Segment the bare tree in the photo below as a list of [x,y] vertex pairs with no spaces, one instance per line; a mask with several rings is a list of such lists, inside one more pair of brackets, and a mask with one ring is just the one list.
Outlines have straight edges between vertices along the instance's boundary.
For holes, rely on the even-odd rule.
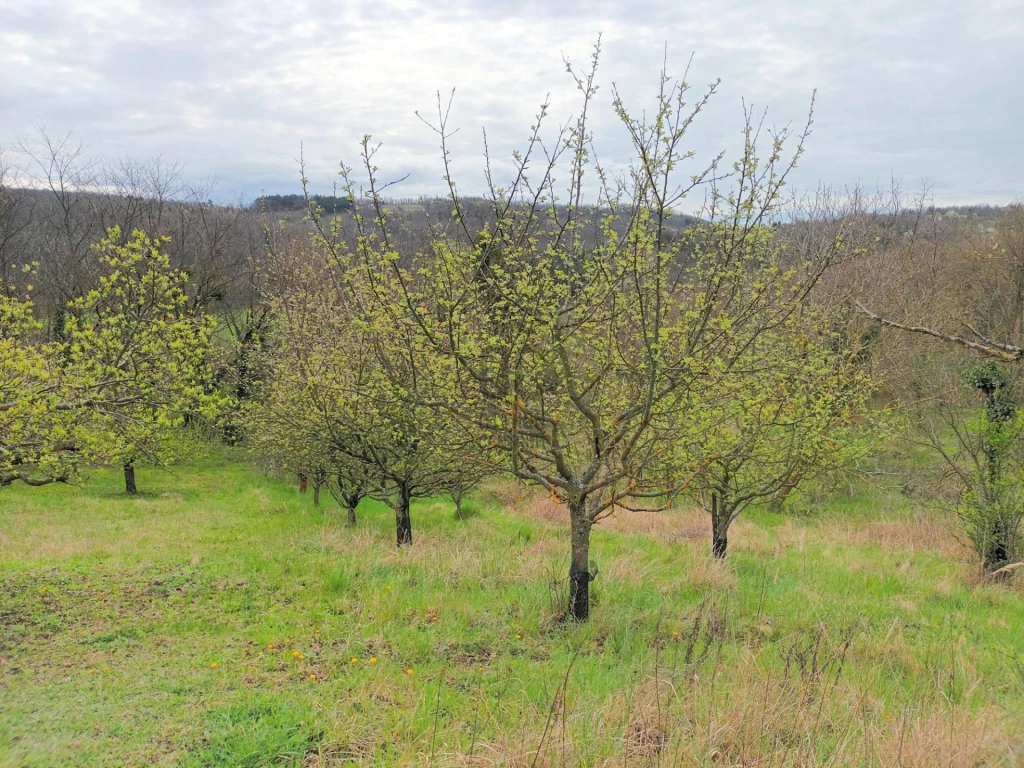
[[31,224],[33,204],[26,190],[16,186],[18,179],[19,170],[14,164],[9,154],[0,147],[0,283],[0,292],[8,296],[13,295],[23,288],[19,267],[23,265],[23,235]]

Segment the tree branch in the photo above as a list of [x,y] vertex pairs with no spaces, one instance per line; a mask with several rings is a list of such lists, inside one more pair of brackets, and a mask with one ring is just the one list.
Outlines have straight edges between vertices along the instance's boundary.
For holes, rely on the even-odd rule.
[[999,343],[987,339],[971,329],[981,340],[976,342],[965,338],[926,327],[907,325],[890,320],[879,315],[866,308],[859,302],[854,302],[856,310],[883,326],[896,328],[904,331],[926,335],[948,342],[960,345],[979,352],[987,356],[1010,362],[1015,362],[1024,358],[1024,348],[1014,345]]

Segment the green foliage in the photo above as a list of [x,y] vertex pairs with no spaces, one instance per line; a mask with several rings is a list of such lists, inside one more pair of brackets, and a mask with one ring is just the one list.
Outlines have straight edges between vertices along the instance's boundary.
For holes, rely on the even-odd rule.
[[798,312],[795,307],[751,344],[740,338],[740,350],[731,356],[734,375],[723,378],[715,388],[705,391],[695,405],[705,425],[680,446],[682,464],[690,466],[691,478],[688,489],[711,515],[716,552],[724,556],[728,528],[749,504],[767,502],[779,504],[789,493],[821,474],[847,466],[870,450],[873,431],[881,435],[882,422],[873,413],[868,400],[875,384],[861,365],[857,354],[843,351],[820,318],[809,311]]
[[276,280],[270,305],[274,328],[264,348],[264,364],[270,374],[245,414],[251,445],[280,468],[303,473],[327,486],[339,501],[352,510],[363,495],[385,500],[396,509],[399,544],[409,543],[409,500],[456,488],[463,492],[481,477],[481,456],[446,412],[406,399],[409,388],[428,387],[432,371],[405,357],[383,366],[376,349],[385,337],[390,344],[403,343],[398,329],[377,325],[388,318],[361,313],[357,298],[365,274],[347,261],[339,243],[322,236],[315,239],[310,249],[279,255],[275,267]]
[[72,477],[81,458],[75,444],[84,431],[74,409],[63,407],[64,389],[61,373],[62,365],[61,346],[44,342],[40,325],[33,317],[31,300],[2,296],[0,300],[0,484],[8,485],[18,479],[36,485]]
[[189,432],[182,429],[188,419],[215,417],[224,400],[211,389],[206,358],[214,320],[189,311],[183,274],[172,269],[160,243],[137,231],[121,246],[121,232],[115,228],[95,248],[102,271],[96,288],[68,303],[63,332],[55,339],[46,339],[32,313],[31,300],[4,297],[0,306],[0,484],[20,480],[33,484],[72,480],[82,466],[108,463],[121,464],[140,458],[162,465],[193,451]]
[[963,376],[967,385],[982,392],[986,400],[985,409],[986,417],[992,428],[1011,419],[1017,411],[1017,404],[1011,391],[1011,379],[1004,367],[993,359],[965,369]]
[[311,202],[329,214],[336,211],[346,211],[352,208],[352,202],[348,196],[342,196],[313,194],[308,197],[298,194],[282,194],[261,196],[258,200],[253,203],[254,207],[261,207],[270,212],[293,211],[306,211]]
[[997,361],[987,361],[964,370],[963,378],[966,385],[981,392],[984,397],[984,406],[979,416],[966,422],[965,429],[955,431],[962,448],[960,456],[952,458],[962,480],[962,492],[959,510],[969,539],[989,572],[1021,558],[1020,528],[1024,513],[1024,415],[1020,411],[1011,387],[1012,381],[1007,371]]

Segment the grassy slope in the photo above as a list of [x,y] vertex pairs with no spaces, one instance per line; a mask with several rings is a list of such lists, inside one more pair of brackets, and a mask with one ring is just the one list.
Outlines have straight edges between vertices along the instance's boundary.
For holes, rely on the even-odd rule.
[[689,513],[623,516],[595,532],[594,557],[601,564],[592,622],[568,627],[559,620],[568,541],[550,504],[525,496],[508,511],[492,499],[477,518],[456,522],[449,504],[425,501],[413,506],[415,547],[396,552],[391,514],[380,505],[365,504],[356,531],[343,528],[343,514],[327,496],[320,511],[294,488],[255,475],[239,455],[231,454],[170,474],[139,470],[141,497],[123,497],[118,473],[98,474],[86,487],[0,490],[0,766],[105,765],[369,765],[767,765],[1016,764],[1024,750],[1024,597],[1001,586],[972,586],[968,568],[943,528],[886,499],[839,501],[818,516],[799,520],[761,513],[737,525],[727,566],[708,562],[701,518]]

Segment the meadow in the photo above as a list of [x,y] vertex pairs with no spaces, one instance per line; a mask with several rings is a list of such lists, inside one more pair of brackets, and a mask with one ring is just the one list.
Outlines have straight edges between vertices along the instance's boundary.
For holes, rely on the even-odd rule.
[[457,520],[447,500],[414,501],[414,545],[395,549],[393,511],[365,500],[355,529],[326,493],[319,508],[293,482],[256,473],[244,453],[227,450],[168,472],[139,468],[140,495],[124,496],[121,472],[98,472],[81,487],[5,488],[0,494],[0,767],[67,765],[250,766],[825,766],[1013,766],[1024,762],[1024,593],[1018,585],[981,582],[949,519],[898,496],[865,489],[780,514],[756,509],[734,526],[727,562],[711,560],[707,516],[687,508],[661,513],[619,513],[595,527],[592,555],[598,566],[590,623],[567,622],[563,614],[568,551],[565,508],[510,482],[494,481],[470,497],[471,517]]

